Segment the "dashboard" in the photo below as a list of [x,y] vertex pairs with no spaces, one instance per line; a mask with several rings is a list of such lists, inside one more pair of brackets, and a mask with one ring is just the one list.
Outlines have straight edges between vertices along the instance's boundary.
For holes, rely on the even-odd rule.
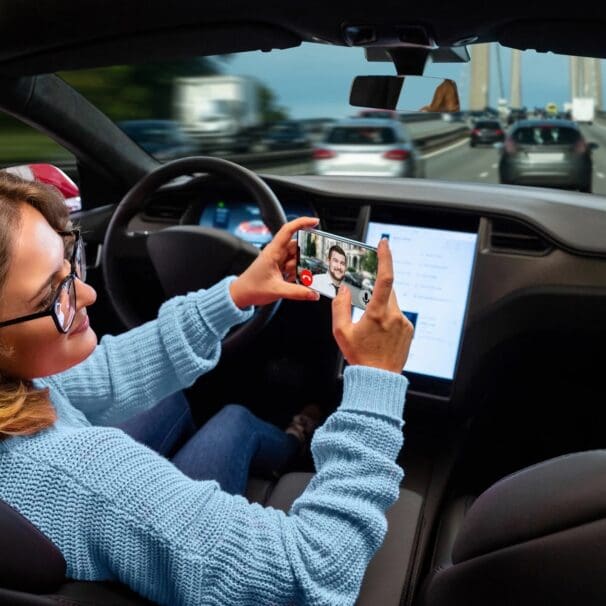
[[[373,221],[371,212],[371,219],[365,226],[365,243],[376,246],[381,237],[389,237],[394,261],[395,282],[394,288],[403,313],[411,320],[415,328],[415,336],[404,372],[412,381],[437,394],[447,394],[452,384],[458,359],[470,288],[477,243],[477,227],[472,231],[456,231]],[[237,199],[219,199],[204,206],[198,221],[198,225],[222,229],[258,247],[262,247],[271,240],[271,232],[263,222],[259,208],[253,203]],[[308,204],[291,202],[283,205],[288,221],[301,216],[314,216],[316,211]],[[358,308],[352,308],[353,321],[358,321],[364,312]]]
[[[435,182],[427,180],[387,180],[296,177],[269,177],[265,179],[281,200],[288,218],[304,215],[318,215],[322,230],[374,245],[382,234],[389,234],[395,258],[397,295],[403,312],[415,322],[415,336],[405,371],[411,383],[408,393],[426,403],[464,407],[472,401],[471,392],[492,389],[490,384],[499,369],[537,366],[537,376],[555,363],[552,341],[565,329],[577,354],[573,364],[592,373],[596,363],[592,345],[596,335],[606,336],[606,202],[594,196],[552,190]],[[176,207],[172,222],[223,229],[259,247],[271,239],[256,206],[245,193],[232,186],[212,180],[197,188],[196,197],[189,192]],[[330,306],[325,304],[323,314],[305,334],[318,352],[324,345],[324,332],[330,337]],[[157,219],[138,217],[138,229],[157,229]],[[524,339],[529,339],[530,347],[519,349]],[[301,338],[295,330],[289,339]],[[582,311],[571,315],[571,306]],[[303,321],[291,318],[286,325]],[[568,318],[564,329],[561,318]]]
[[[199,217],[198,225],[222,229],[259,248],[268,243],[272,236],[270,231],[262,221],[260,208],[253,202],[237,199],[227,199],[220,198],[205,205]],[[300,216],[315,216],[315,212],[309,204],[300,202],[284,205],[287,222]]]

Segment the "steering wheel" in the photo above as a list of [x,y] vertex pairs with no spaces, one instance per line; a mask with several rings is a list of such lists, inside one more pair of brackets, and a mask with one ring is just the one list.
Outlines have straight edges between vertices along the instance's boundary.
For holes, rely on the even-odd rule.
[[[278,199],[269,186],[251,171],[225,159],[198,156],[178,159],[163,165],[143,177],[124,197],[113,214],[106,231],[102,252],[102,265],[105,284],[111,303],[120,319],[128,329],[145,322],[145,318],[130,299],[125,275],[121,270],[118,251],[122,254],[136,254],[140,249],[139,238],[146,237],[147,251],[164,292],[167,298],[210,287],[225,276],[241,273],[259,254],[258,249],[225,231],[213,228],[186,225],[169,227],[154,233],[129,231],[129,223],[136,214],[143,210],[149,197],[163,185],[178,177],[200,173],[214,174],[236,181],[248,191],[258,206],[265,224],[274,235],[286,221],[285,213]],[[260,307],[249,321],[232,330],[223,341],[223,350],[232,350],[239,347],[265,327],[279,306],[278,302]]]

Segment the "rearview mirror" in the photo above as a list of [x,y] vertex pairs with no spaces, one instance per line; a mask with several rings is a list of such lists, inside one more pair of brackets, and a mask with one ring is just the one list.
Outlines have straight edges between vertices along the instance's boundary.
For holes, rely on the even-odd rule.
[[460,111],[460,105],[457,85],[453,80],[439,78],[419,76],[358,76],[353,80],[350,96],[350,102],[351,106],[410,112],[434,112],[447,113]]

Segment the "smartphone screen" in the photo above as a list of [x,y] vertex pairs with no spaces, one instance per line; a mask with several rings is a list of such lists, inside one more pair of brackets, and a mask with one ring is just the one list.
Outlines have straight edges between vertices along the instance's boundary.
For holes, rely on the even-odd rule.
[[351,291],[352,304],[362,309],[366,308],[372,294],[376,280],[378,259],[376,249],[360,242],[316,230],[300,230],[297,234],[298,247],[297,274],[298,282],[330,298],[335,298],[339,288],[346,287]]

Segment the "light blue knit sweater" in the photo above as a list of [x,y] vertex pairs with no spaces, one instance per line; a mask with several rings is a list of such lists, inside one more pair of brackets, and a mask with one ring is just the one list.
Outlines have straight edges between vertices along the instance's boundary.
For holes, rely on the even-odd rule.
[[11,438],[0,442],[0,497],[16,508],[56,544],[67,560],[68,576],[82,580],[117,580],[159,604],[175,605],[352,604],[356,599],[366,566],[387,532],[384,514],[397,497],[402,471],[394,462],[402,443],[402,416],[407,380],[393,373],[357,366],[346,369],[343,402],[315,434],[312,450],[318,474],[288,514],[248,503],[246,499],[222,493],[216,482],[190,480],[165,459],[129,438],[121,430],[105,427],[149,407],[162,398],[193,383],[196,378],[214,367],[220,355],[220,340],[231,326],[250,316],[232,304],[226,279],[209,290],[170,300],[163,305],[156,320],[117,337],[106,336],[89,359],[62,374],[36,382],[38,386],[48,385],[59,416],[55,426],[30,438]]

